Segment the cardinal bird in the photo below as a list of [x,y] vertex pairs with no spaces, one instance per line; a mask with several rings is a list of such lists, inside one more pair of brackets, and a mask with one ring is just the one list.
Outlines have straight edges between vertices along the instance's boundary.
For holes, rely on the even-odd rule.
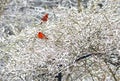
[[48,39],[42,32],[38,32],[37,37],[41,39]]
[[42,23],[43,22],[47,22],[48,20],[48,13],[47,13],[40,19],[42,20],[41,25]]

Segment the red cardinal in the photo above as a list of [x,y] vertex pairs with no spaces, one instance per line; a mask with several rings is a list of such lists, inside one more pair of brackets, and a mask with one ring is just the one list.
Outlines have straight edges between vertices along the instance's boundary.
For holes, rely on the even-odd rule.
[[42,20],[41,24],[43,22],[47,22],[48,20],[48,13],[47,13],[40,19]]
[[48,39],[42,32],[38,32],[37,37],[41,39]]

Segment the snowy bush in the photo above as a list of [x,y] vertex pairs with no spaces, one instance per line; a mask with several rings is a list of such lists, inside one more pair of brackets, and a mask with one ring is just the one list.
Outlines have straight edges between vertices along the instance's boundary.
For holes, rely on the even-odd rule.
[[[116,81],[120,79],[120,68],[119,70],[120,62],[120,25],[119,4],[120,4],[119,0],[114,1],[114,0],[109,1],[105,0],[103,8],[98,8],[97,3],[93,2],[96,6],[92,7],[92,0],[90,1],[87,9],[83,9],[79,14],[76,7],[69,8],[58,6],[59,7],[54,7],[50,9],[45,9],[41,7],[35,7],[27,0],[12,0],[6,7],[6,9],[3,14],[0,18],[0,81],[56,81],[60,76],[57,75],[62,72],[62,81],[82,81],[80,80],[88,81],[86,80],[93,81],[101,81],[103,80]],[[49,13],[49,19],[47,22],[40,24],[40,19],[45,13]],[[38,32],[43,32],[48,38],[48,40],[40,39],[36,36]],[[91,54],[91,56],[77,61],[75,60],[83,56],[88,54]]]

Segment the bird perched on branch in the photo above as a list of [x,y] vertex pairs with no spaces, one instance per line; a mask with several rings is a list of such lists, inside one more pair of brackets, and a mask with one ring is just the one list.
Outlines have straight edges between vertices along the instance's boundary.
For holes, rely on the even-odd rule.
[[37,37],[41,39],[48,39],[42,32],[38,32]]
[[43,22],[47,22],[48,20],[48,13],[46,13],[41,19],[42,23],[41,21],[41,25]]

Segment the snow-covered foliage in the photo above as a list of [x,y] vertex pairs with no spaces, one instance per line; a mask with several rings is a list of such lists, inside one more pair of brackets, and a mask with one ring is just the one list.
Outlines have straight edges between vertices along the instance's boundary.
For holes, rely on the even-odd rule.
[[[65,0],[58,0],[55,2],[60,1],[61,3],[54,7],[50,8],[46,6],[39,7],[34,5],[38,2],[31,2],[34,0],[13,0],[4,8],[6,9],[0,17],[0,81],[57,81],[56,77],[60,71],[62,74],[62,81],[100,81],[104,80],[109,81],[116,81],[120,79],[120,40],[120,0],[102,0],[98,1],[90,0],[86,0],[89,2],[82,2],[87,4],[88,8],[85,9],[83,4],[82,12],[78,13],[78,11],[76,7],[77,3],[75,0],[67,0],[65,1],[71,2],[71,8],[65,7],[68,4],[64,2]],[[40,24],[41,18],[45,13],[49,13],[49,19],[47,22]],[[39,31],[44,33],[48,38],[48,40],[41,39],[37,38],[37,34]],[[75,62],[76,58],[88,54],[93,54],[91,57]],[[42,4],[50,4],[49,0],[41,0]],[[75,5],[73,8],[72,1]],[[98,5],[98,4],[102,4],[102,7]],[[98,55],[94,55],[95,52]]]

